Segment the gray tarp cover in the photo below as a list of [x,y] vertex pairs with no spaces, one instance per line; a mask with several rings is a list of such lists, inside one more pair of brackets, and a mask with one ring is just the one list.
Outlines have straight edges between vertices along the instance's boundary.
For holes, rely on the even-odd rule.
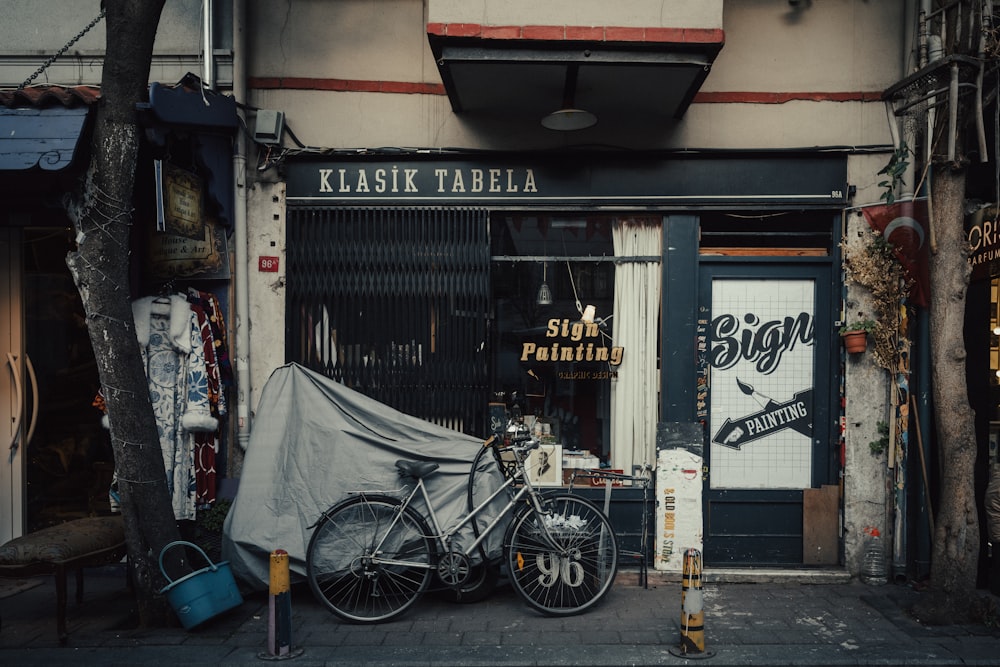
[[[467,481],[482,440],[406,415],[300,365],[290,364],[276,369],[264,386],[248,444],[236,498],[226,520],[223,533],[222,558],[229,561],[234,575],[252,588],[263,589],[269,584],[270,553],[280,548],[288,552],[292,582],[305,580],[306,554],[312,526],[324,511],[347,497],[352,491],[387,490],[398,491],[408,482],[399,476],[393,463],[400,459],[438,462],[440,469],[425,479],[441,528],[452,525],[467,509]],[[484,498],[504,481],[491,456],[483,456],[476,477],[476,498]],[[487,551],[491,558],[499,555],[503,534],[502,527],[489,536]],[[504,504],[498,499],[483,514],[487,520],[495,517]],[[466,525],[458,542],[470,543],[473,529]]]

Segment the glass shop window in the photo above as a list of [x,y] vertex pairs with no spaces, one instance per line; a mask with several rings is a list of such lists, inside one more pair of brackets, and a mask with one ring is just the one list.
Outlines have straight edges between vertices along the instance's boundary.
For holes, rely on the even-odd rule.
[[[630,353],[615,339],[616,313],[616,259],[615,236],[624,219],[607,215],[495,215],[491,217],[492,284],[494,311],[492,386],[493,396],[510,406],[516,402],[548,450],[546,458],[560,461],[559,476],[541,480],[543,485],[567,484],[573,469],[605,467],[632,473],[632,465],[641,464],[630,452],[616,452],[612,446],[614,394],[624,356]],[[655,236],[659,239],[658,217]]]

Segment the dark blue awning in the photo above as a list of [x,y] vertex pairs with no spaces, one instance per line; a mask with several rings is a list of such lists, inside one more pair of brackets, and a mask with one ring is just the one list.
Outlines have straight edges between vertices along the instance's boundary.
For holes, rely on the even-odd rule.
[[59,107],[45,108],[0,108],[0,171],[21,171],[36,168],[46,171],[59,171],[70,165],[79,146],[88,113],[88,107],[70,108]]
[[223,128],[234,131],[238,126],[237,107],[234,99],[203,87],[200,80],[194,75],[189,73],[178,84],[169,86],[156,82],[150,83],[149,94],[149,104],[159,121],[169,124],[198,126],[208,128]]

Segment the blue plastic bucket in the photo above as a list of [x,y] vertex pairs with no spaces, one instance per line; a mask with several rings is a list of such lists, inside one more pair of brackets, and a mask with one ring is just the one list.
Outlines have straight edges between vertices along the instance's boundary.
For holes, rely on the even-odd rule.
[[[185,629],[190,629],[222,613],[240,605],[243,601],[227,561],[213,563],[198,545],[182,541],[168,543],[162,550],[159,557],[159,565],[162,573],[170,583],[159,592],[164,593]],[[199,552],[209,565],[178,580],[171,580],[163,567],[163,557],[168,550],[179,545],[192,547]]]

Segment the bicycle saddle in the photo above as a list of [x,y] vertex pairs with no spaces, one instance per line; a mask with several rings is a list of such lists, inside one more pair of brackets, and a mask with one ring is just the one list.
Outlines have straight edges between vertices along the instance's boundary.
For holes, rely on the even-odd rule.
[[401,475],[408,476],[415,478],[423,478],[437,470],[440,464],[433,462],[426,462],[398,460],[394,463]]

